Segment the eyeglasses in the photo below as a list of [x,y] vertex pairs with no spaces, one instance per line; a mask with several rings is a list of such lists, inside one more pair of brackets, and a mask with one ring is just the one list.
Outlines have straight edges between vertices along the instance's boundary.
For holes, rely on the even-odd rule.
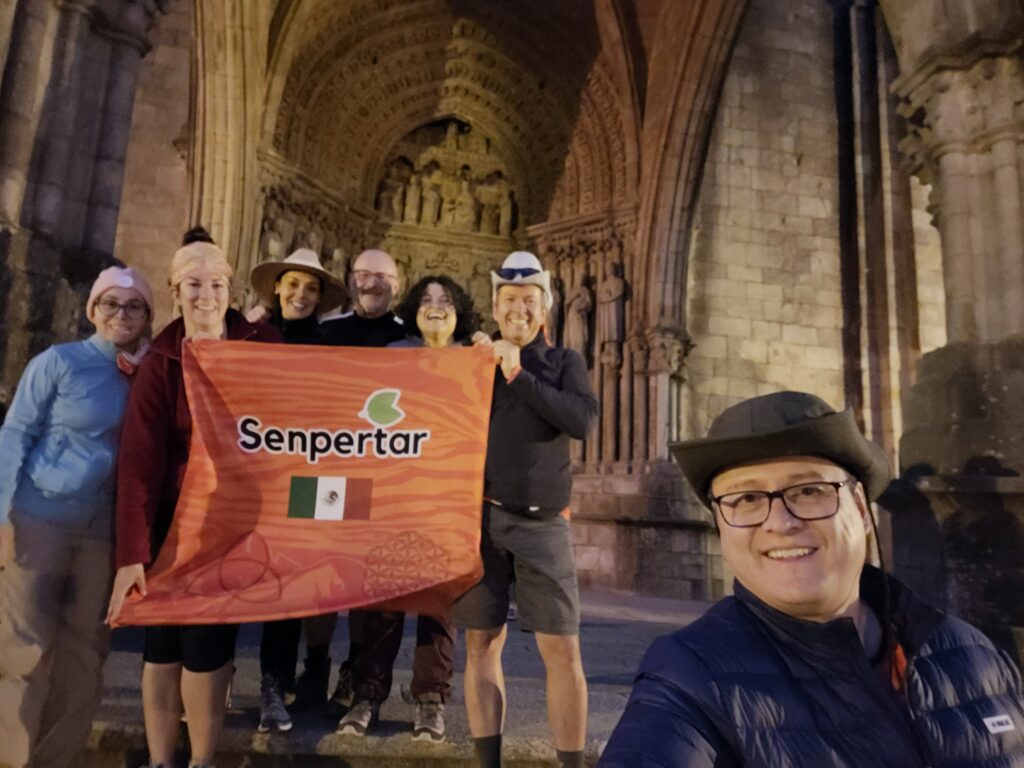
[[122,304],[112,299],[102,299],[93,304],[96,309],[103,317],[108,318],[115,317],[122,309],[127,318],[133,320],[138,320],[147,316],[148,312],[148,307],[144,302],[138,301],[132,301]]
[[378,282],[393,281],[397,281],[397,275],[381,272],[375,272],[367,270],[355,270],[351,273],[357,282],[365,283],[372,281]]
[[517,276],[528,277],[539,273],[540,270],[533,268],[502,268],[497,271],[498,276],[504,280],[514,280]]
[[857,482],[850,478],[838,482],[820,481],[797,484],[773,491],[741,491],[710,498],[727,524],[739,528],[747,528],[761,526],[768,519],[773,499],[780,498],[789,513],[798,519],[806,521],[826,519],[835,515],[839,509],[839,489]]

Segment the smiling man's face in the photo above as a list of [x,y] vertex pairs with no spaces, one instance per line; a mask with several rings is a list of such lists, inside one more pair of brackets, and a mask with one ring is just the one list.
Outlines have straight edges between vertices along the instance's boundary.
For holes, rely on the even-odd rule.
[[[868,515],[867,502],[859,485],[851,482],[838,489],[838,512],[830,518],[806,521],[796,518],[785,508],[781,499],[773,499],[767,519],[758,527],[734,528],[723,520],[720,511],[716,510],[723,556],[742,584],[768,605],[794,617],[814,621],[827,621],[849,613],[859,597],[859,577],[866,558]],[[753,463],[727,469],[713,478],[710,494],[715,497],[745,491],[773,491],[802,483],[847,481],[849,475],[843,468],[827,460],[815,457],[789,457],[782,459]]]

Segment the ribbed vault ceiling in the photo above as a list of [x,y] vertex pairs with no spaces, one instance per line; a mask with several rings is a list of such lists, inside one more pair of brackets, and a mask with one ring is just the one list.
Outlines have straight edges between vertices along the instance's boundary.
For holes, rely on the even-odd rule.
[[636,119],[622,103],[623,83],[614,76],[619,60],[602,52],[592,0],[464,0],[460,3],[443,0],[306,0],[303,11],[274,36],[279,46],[291,46],[290,56],[276,56],[288,69],[271,75],[286,78],[274,124],[273,143],[278,152],[354,204],[370,206],[390,151],[410,130],[447,116],[460,119],[486,135],[508,169],[527,223],[601,210],[626,201],[633,192],[627,185],[628,146],[624,121]]

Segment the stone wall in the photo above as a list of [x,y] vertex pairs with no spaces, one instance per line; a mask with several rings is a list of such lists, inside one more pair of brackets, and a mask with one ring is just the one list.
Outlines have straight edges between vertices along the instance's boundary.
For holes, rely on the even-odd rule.
[[686,363],[691,407],[682,430],[689,435],[701,435],[714,415],[736,400],[784,388],[807,388],[839,406],[843,401],[837,190],[837,147],[832,69],[831,12],[827,4],[809,0],[782,3],[754,0],[749,8],[726,79],[704,175],[692,242],[689,281],[688,328],[695,346]]
[[193,136],[191,87],[194,40],[192,2],[172,4],[170,13],[161,19],[153,34],[153,49],[142,63],[132,119],[132,133],[127,156],[124,189],[115,245],[115,256],[141,270],[152,283],[157,306],[154,327],[158,329],[171,318],[170,294],[165,290],[167,265],[184,232],[189,226],[190,190],[190,156]]

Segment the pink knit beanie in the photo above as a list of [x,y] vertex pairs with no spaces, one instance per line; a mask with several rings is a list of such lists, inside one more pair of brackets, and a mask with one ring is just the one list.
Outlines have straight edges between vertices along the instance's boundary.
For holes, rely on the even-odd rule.
[[91,288],[86,307],[88,319],[93,320],[95,302],[100,298],[105,291],[117,287],[135,290],[145,302],[149,310],[150,320],[153,316],[153,296],[152,291],[148,283],[142,275],[130,267],[123,268],[115,266],[111,266],[100,273]]

